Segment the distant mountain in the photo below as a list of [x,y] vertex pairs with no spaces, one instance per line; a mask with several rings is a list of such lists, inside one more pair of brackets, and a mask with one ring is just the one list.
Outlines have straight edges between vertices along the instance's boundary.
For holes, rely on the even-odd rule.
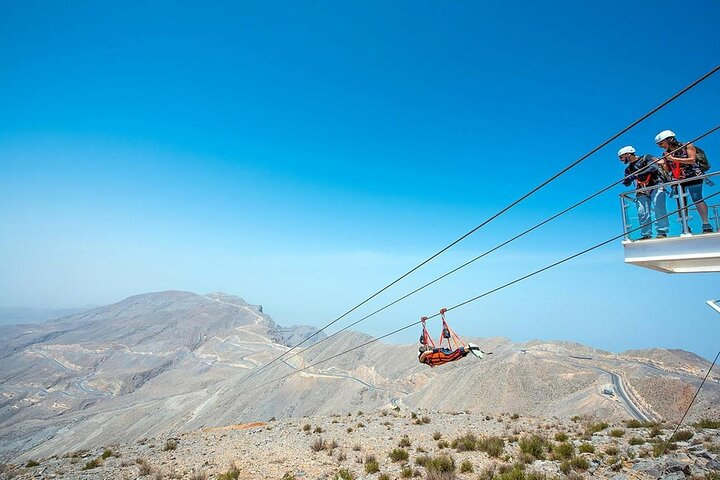
[[[322,333],[290,353],[288,348],[316,334],[314,327],[281,327],[260,308],[231,295],[171,291],[137,295],[117,303],[44,324],[0,327],[0,459],[48,455],[151,436],[176,434],[201,428],[282,417],[335,414],[395,405],[449,412],[521,413],[545,417],[591,415],[618,420],[623,418],[676,419],[688,401],[686,393],[696,388],[701,378],[693,373],[707,367],[706,362],[686,352],[668,351],[630,352],[618,355],[567,342],[534,341],[518,345],[505,338],[474,339],[484,351],[494,352],[481,361],[471,356],[455,363],[432,369],[417,362],[417,345],[388,345],[361,333],[347,331],[326,339]],[[720,386],[713,381],[705,387],[689,418],[711,415],[720,403]],[[273,360],[272,367],[259,370]]]
[[0,325],[22,324],[39,323],[75,314],[95,308],[94,306],[60,309],[27,308],[23,307],[0,307]]

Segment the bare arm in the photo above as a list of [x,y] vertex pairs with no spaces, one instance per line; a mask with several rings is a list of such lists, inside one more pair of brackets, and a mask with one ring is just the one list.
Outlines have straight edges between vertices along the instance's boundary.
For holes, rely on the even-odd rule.
[[667,154],[663,157],[667,160],[685,164],[694,164],[696,161],[696,151],[695,147],[691,144],[687,144],[686,149],[688,157],[687,158],[677,157]]

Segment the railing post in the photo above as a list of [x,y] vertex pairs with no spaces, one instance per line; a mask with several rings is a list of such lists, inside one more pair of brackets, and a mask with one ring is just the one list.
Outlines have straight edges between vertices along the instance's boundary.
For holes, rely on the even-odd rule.
[[680,210],[680,214],[682,225],[682,231],[681,236],[686,236],[691,235],[689,232],[687,214],[687,207],[685,201],[685,197],[683,189],[682,184],[678,183],[677,185],[678,199],[678,205]]
[[629,229],[627,219],[627,210],[630,206],[626,204],[624,195],[620,195],[622,218],[624,237],[625,240],[629,240],[628,233]]

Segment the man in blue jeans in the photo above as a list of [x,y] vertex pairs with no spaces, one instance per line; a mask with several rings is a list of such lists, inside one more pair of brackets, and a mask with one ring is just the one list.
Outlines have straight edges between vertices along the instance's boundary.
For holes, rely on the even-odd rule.
[[637,189],[656,186],[657,188],[645,190],[636,193],[636,202],[641,229],[641,240],[652,239],[652,225],[651,212],[654,211],[656,220],[657,238],[664,238],[668,236],[669,224],[666,209],[666,193],[663,185],[664,181],[662,171],[657,163],[658,159],[650,155],[637,156],[633,146],[625,146],[618,151],[618,158],[627,165],[625,169],[623,184],[628,186],[635,182]]

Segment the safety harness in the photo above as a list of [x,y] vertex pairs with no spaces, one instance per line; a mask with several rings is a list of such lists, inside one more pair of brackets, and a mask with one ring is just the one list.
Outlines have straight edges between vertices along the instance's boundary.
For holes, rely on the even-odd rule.
[[[423,362],[432,367],[439,365],[445,364],[466,356],[469,351],[467,347],[449,326],[445,319],[446,307],[440,310],[442,322],[442,329],[440,337],[436,345],[426,328],[426,323],[427,317],[422,317],[421,321],[423,329],[419,342],[432,350],[425,354]],[[443,343],[447,342],[447,347],[450,353],[443,352]],[[460,347],[464,347],[461,351]]]

